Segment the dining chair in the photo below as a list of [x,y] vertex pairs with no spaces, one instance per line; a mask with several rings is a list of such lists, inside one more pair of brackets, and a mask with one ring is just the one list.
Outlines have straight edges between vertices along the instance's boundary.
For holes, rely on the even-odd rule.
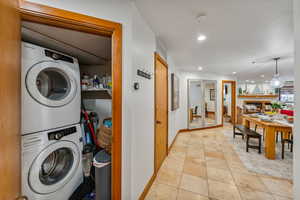
[[[259,154],[261,154],[262,143],[261,139],[261,134],[257,133],[257,132],[250,129],[245,129],[245,132],[244,133],[246,137],[246,152],[250,151],[249,150],[249,148],[256,149],[257,149]],[[256,145],[250,144],[250,140],[251,138],[253,139],[257,139],[258,141],[258,145]]]
[[[263,141],[265,137],[265,129],[263,127],[263,132],[262,137],[263,135]],[[258,125],[256,123],[255,126],[254,131],[257,132]]]
[[285,145],[287,142],[290,146],[291,144],[290,152],[293,152],[293,137],[292,133],[289,133],[289,134],[288,138],[284,139],[283,136],[283,134],[281,134],[282,151],[282,159],[284,159],[285,149]]
[[195,106],[195,108],[193,112],[193,115],[197,115],[198,110],[198,106]]
[[234,139],[236,135],[238,135],[242,136],[242,139],[244,139],[244,133],[245,127],[242,125],[238,124],[234,124],[233,127],[233,137]]

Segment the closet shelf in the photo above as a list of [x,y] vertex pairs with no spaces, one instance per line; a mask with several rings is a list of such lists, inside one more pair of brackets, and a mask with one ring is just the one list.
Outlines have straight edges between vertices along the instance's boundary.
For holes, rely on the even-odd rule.
[[111,99],[112,97],[112,93],[110,89],[100,88],[102,89],[92,89],[82,90],[82,97],[86,99]]

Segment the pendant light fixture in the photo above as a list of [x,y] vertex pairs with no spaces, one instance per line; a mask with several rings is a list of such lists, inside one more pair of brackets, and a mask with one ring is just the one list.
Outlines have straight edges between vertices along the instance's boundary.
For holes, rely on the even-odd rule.
[[280,78],[280,76],[278,72],[278,60],[281,58],[279,57],[275,58],[274,58],[276,65],[276,71],[270,83],[272,88],[274,88],[274,89],[283,87],[283,83]]

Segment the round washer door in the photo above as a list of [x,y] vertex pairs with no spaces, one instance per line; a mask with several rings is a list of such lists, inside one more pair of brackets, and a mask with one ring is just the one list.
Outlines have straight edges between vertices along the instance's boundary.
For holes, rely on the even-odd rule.
[[77,89],[76,81],[74,77],[74,72],[67,66],[62,63],[55,61],[43,61],[32,66],[27,73],[25,83],[26,81],[26,86],[27,90],[33,99],[34,99],[39,103],[46,106],[53,107],[60,107],[65,105],[71,102],[75,96]]
[[29,172],[28,181],[31,188],[34,192],[41,194],[47,194],[52,193],[60,189],[71,180],[77,170],[80,160],[80,153],[78,147],[74,143],[66,141],[59,141],[45,148],[35,159],[32,164]]

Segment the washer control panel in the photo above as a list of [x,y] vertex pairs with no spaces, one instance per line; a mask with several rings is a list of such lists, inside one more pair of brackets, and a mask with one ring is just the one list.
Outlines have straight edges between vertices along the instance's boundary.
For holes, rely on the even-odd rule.
[[51,58],[55,60],[60,60],[71,63],[74,63],[74,61],[72,57],[70,57],[54,52],[47,50],[45,50],[45,54],[46,56]]
[[65,129],[58,130],[51,132],[48,133],[48,139],[51,140],[59,140],[63,137],[77,132],[77,130],[75,126],[73,127],[72,127]]

